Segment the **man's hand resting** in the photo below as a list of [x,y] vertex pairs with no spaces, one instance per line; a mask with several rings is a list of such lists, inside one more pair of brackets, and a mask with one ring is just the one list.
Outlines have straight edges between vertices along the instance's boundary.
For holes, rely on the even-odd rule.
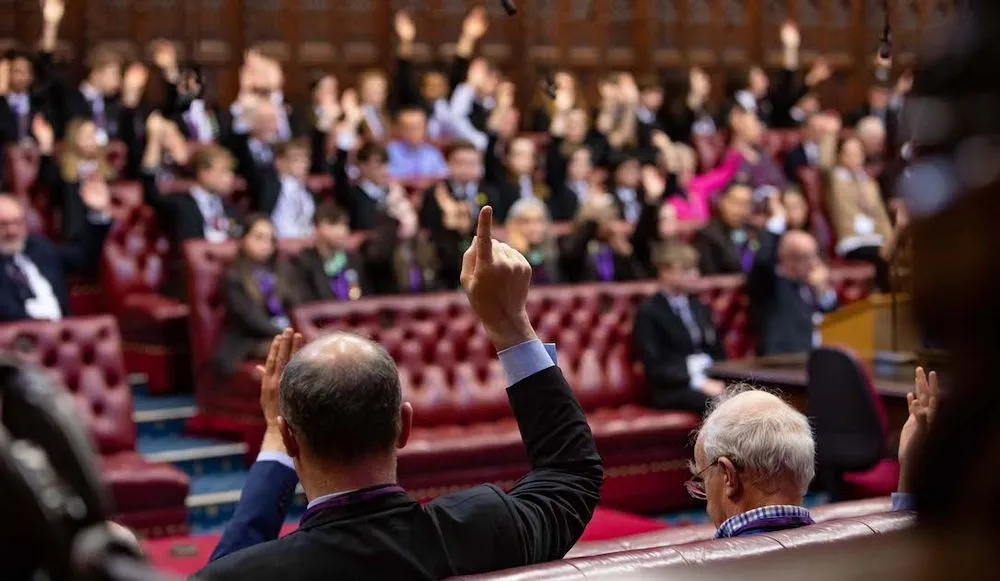
[[531,266],[523,255],[506,244],[492,239],[492,223],[493,211],[490,206],[484,206],[480,212],[476,235],[471,245],[464,255],[461,274],[461,283],[472,307],[480,319],[497,350],[501,351],[524,342],[537,338],[528,318],[526,310],[526,300],[532,274]]

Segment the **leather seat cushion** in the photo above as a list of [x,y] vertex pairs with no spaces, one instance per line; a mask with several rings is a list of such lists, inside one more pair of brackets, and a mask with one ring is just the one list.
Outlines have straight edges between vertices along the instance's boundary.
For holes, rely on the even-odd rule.
[[184,506],[190,486],[190,480],[187,475],[172,465],[146,462],[137,452],[121,452],[116,454],[101,457],[100,467],[103,478],[112,491],[117,511],[124,513],[161,508]]

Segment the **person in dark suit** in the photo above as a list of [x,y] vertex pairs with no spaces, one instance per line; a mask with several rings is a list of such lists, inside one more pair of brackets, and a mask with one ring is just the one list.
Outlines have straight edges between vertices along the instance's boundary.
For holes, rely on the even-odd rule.
[[247,217],[236,257],[223,276],[220,293],[225,312],[217,346],[212,360],[216,371],[224,378],[230,376],[242,362],[251,357],[265,358],[272,338],[289,326],[289,314],[297,302],[294,288],[290,285],[286,265],[278,258],[276,231],[266,215],[254,214]]
[[110,224],[110,194],[105,190],[85,190],[83,199],[89,211],[88,228],[81,230],[76,238],[58,246],[42,236],[28,233],[25,203],[10,195],[0,194],[0,321],[13,321],[29,319],[56,320],[71,314],[66,276],[68,272],[88,271],[98,262],[102,245]]
[[49,80],[48,84],[57,134],[61,138],[63,129],[73,118],[82,117],[92,120],[97,127],[100,142],[104,143],[109,140],[119,138],[123,125],[123,114],[125,110],[117,96],[122,84],[122,68],[123,60],[120,54],[108,46],[98,45],[89,54],[87,60],[87,72],[82,82],[76,87],[62,79],[54,78]]
[[[507,493],[490,483],[448,494],[422,505],[397,484],[397,451],[407,443],[413,421],[413,406],[403,401],[397,368],[385,349],[367,339],[345,333],[328,334],[292,355],[301,339],[288,330],[276,340],[262,382],[262,405],[268,429],[235,513],[208,565],[195,576],[199,579],[252,581],[279,578],[291,581],[326,579],[333,574],[349,579],[438,579],[533,564],[560,558],[576,543],[597,506],[604,470],[583,411],[561,373],[531,327],[525,307],[532,269],[525,259],[507,245],[491,239],[491,209],[482,210],[476,242],[465,257],[462,278],[471,305],[497,349],[509,386],[507,392],[531,468]],[[293,494],[296,471],[310,502],[297,533],[276,539]]]
[[821,153],[820,142],[823,136],[823,114],[812,114],[807,118],[803,132],[803,141],[785,155],[783,166],[785,175],[790,183],[801,183],[799,176],[799,170],[804,167],[821,167]]
[[752,205],[752,194],[749,186],[739,183],[731,183],[717,200],[717,215],[711,219],[709,223],[695,234],[693,243],[700,256],[700,270],[703,275],[736,274],[749,272],[754,263],[754,258],[763,246],[774,243],[774,236],[783,232],[785,228],[784,215],[780,204],[772,204],[773,215],[766,229],[750,224]]
[[537,199],[528,198],[517,201],[509,212],[506,224],[508,244],[527,258],[532,267],[532,283],[537,284],[552,284],[560,282],[562,278],[559,268],[558,248],[555,239],[550,232],[551,224],[545,204]]
[[241,214],[228,200],[234,185],[234,158],[228,151],[216,145],[207,146],[197,151],[192,160],[197,182],[187,193],[163,194],[158,183],[158,177],[162,156],[166,122],[159,113],[153,113],[146,122],[147,146],[143,158],[143,173],[142,182],[144,202],[156,211],[160,226],[170,240],[172,273],[164,290],[167,294],[179,296],[183,288],[184,274],[181,249],[184,240],[202,239],[212,242],[221,242],[238,237],[241,233]]
[[355,300],[370,293],[365,276],[365,270],[361,258],[350,246],[350,228],[347,214],[337,205],[327,202],[317,208],[313,218],[316,245],[302,251],[290,261],[290,275],[297,294],[303,302],[311,302],[329,300]]
[[654,258],[660,289],[639,306],[634,319],[632,335],[633,348],[644,368],[650,405],[658,409],[677,409],[704,413],[711,398],[723,394],[725,383],[706,377],[705,372],[713,361],[725,360],[725,352],[717,335],[711,311],[692,294],[696,289],[699,277],[697,252],[690,245],[678,242],[667,242],[657,247]]
[[611,194],[590,194],[579,211],[576,224],[573,231],[558,240],[561,273],[565,282],[573,283],[586,282],[624,282],[644,278],[645,274],[640,264],[636,259],[630,239],[631,229],[628,224],[620,220],[618,211]]
[[32,139],[31,122],[38,115],[48,119],[52,116],[45,100],[45,96],[35,82],[35,73],[34,54],[23,50],[12,49],[3,56],[9,70],[7,87],[0,102],[0,146],[23,144]]
[[475,217],[483,206],[508,207],[503,195],[489,183],[483,181],[483,156],[470,142],[458,141],[450,145],[445,151],[449,169],[449,179],[439,182],[424,192],[420,212],[420,225],[429,232],[431,241],[436,250],[440,270],[438,278],[442,287],[452,289],[458,287],[460,258],[470,242],[475,228]]
[[152,59],[163,80],[164,94],[161,109],[164,116],[173,121],[188,140],[199,143],[223,143],[228,141],[232,122],[229,112],[212,104],[205,96],[205,86],[204,73],[200,65],[193,62],[179,63],[175,45],[169,41],[156,41],[152,48]]
[[506,151],[502,159],[497,152],[492,140],[484,156],[485,162],[485,179],[498,193],[498,205],[494,207],[498,221],[505,221],[510,207],[518,200],[524,198],[536,198],[546,202],[551,194],[547,185],[535,179],[537,147],[530,137],[518,136],[509,140],[506,145]]
[[317,195],[308,189],[306,182],[311,161],[310,144],[308,138],[297,138],[290,141],[277,143],[272,148],[274,161],[254,163],[253,168],[247,175],[247,187],[253,210],[270,216],[277,238],[303,238],[313,235],[313,217],[316,207]]
[[719,126],[710,102],[711,90],[711,79],[703,69],[695,66],[689,69],[684,80],[677,85],[683,85],[677,93],[678,97],[662,110],[660,122],[672,141],[690,144],[694,135],[707,136],[717,133]]
[[369,232],[359,251],[365,270],[365,278],[373,295],[426,292],[439,289],[437,253],[428,232],[420,229],[418,214],[403,188],[397,183],[392,183],[386,196],[385,211],[379,212],[375,228]]
[[838,306],[836,291],[830,283],[829,270],[820,260],[816,241],[811,234],[801,231],[788,231],[778,243],[764,246],[756,257],[745,287],[750,301],[751,326],[757,339],[757,350],[760,355],[807,352],[816,344],[815,314],[819,312],[830,312]]

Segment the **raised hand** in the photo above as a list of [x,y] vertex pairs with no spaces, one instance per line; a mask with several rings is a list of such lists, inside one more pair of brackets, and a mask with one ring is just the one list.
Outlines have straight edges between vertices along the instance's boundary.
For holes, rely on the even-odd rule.
[[488,16],[486,10],[481,6],[475,6],[464,19],[462,27],[462,36],[474,41],[481,39],[488,30]]
[[394,20],[395,31],[401,43],[408,44],[412,43],[415,39],[416,35],[416,27],[408,12],[401,10],[396,12]]
[[9,91],[10,67],[10,61],[6,59],[2,59],[0,62],[0,95],[6,95]]
[[830,288],[830,275],[828,267],[821,262],[818,262],[810,271],[807,277],[808,284],[818,293],[822,293]]
[[122,88],[122,101],[128,107],[135,107],[140,100],[148,80],[148,70],[142,63],[134,63],[127,68],[123,77]]
[[171,41],[161,39],[154,41],[151,49],[152,57],[152,62],[160,69],[166,71],[175,71],[178,67],[177,51],[175,46]]
[[575,93],[571,88],[563,86],[556,88],[554,103],[556,111],[564,113],[569,111],[573,106],[575,102]]
[[110,211],[112,199],[110,189],[106,181],[102,178],[84,180],[81,185],[79,194],[83,202],[88,209],[96,213],[105,214]]
[[619,93],[623,102],[628,105],[638,105],[640,93],[636,82],[632,74],[624,73],[619,76]]
[[65,13],[65,4],[64,0],[43,0],[42,5],[42,10],[43,22],[46,24],[56,24],[61,22]]
[[656,128],[651,135],[651,143],[655,148],[661,152],[671,148],[672,142],[665,132]]
[[278,423],[278,397],[281,377],[288,363],[292,357],[302,346],[304,342],[303,336],[290,329],[286,329],[273,339],[265,364],[256,368],[261,377],[260,396],[260,403],[267,428],[276,428]]
[[925,437],[936,412],[940,395],[938,378],[936,372],[925,373],[923,367],[918,367],[915,371],[915,390],[907,394],[907,400],[909,411],[909,416],[900,433],[898,456],[900,464],[900,471],[899,492],[905,492],[908,484],[908,472],[916,445]]
[[504,243],[492,239],[492,225],[493,211],[490,206],[484,206],[480,212],[476,235],[471,246],[464,255],[460,279],[470,303],[499,352],[505,349],[536,338],[525,308],[532,272],[531,266],[523,255]]
[[666,180],[660,171],[656,168],[652,166],[645,166],[642,170],[642,184],[645,197],[648,203],[656,203],[661,199],[666,190]]
[[32,121],[32,132],[38,144],[40,152],[44,155],[49,155],[53,152],[55,141],[55,135],[52,127],[41,114],[36,114]]
[[347,121],[355,124],[360,123],[364,116],[356,90],[352,89],[347,89],[342,93],[340,106]]
[[817,60],[804,79],[805,84],[811,87],[814,87],[824,82],[830,78],[832,74],[832,71],[827,61],[821,58]]
[[496,98],[497,108],[505,111],[508,110],[513,109],[515,98],[515,87],[513,83],[505,81],[500,83],[497,88],[497,96]]
[[780,40],[783,47],[788,48],[797,48],[800,46],[801,40],[800,32],[796,23],[791,20],[786,20],[782,25],[780,31]]

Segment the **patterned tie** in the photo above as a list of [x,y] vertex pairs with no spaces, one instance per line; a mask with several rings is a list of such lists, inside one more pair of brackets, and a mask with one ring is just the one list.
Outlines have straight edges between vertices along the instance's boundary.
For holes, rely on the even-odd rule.
[[23,303],[35,297],[29,281],[26,274],[17,262],[13,256],[1,256],[0,262],[6,275],[14,284],[18,298]]

